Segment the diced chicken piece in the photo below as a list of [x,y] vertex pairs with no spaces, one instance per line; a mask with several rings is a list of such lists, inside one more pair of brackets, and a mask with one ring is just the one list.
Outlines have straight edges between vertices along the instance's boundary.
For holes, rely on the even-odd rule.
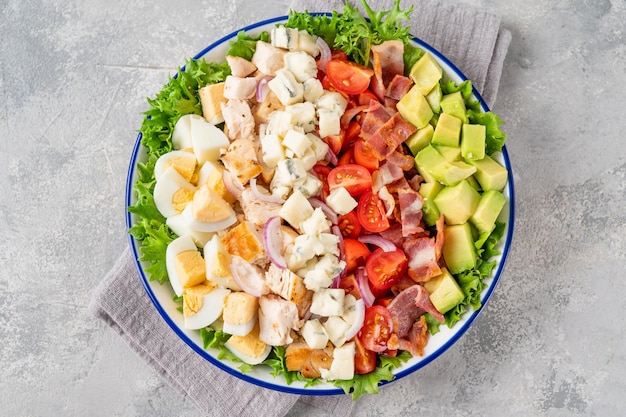
[[221,237],[221,241],[229,254],[238,256],[250,263],[263,266],[268,264],[269,260],[265,252],[262,239],[262,229],[258,226],[249,221],[245,221],[228,231],[225,235]]
[[277,216],[282,205],[278,203],[267,202],[258,199],[254,194],[249,187],[243,191],[239,201],[247,219],[257,225],[262,226],[273,216]]
[[276,95],[273,91],[269,90],[264,100],[261,102],[254,105],[251,110],[255,121],[258,125],[262,124],[266,124],[269,122],[270,116],[272,113],[278,110],[282,110],[285,108]]
[[208,122],[215,125],[224,122],[224,117],[222,111],[221,105],[227,102],[224,96],[224,92],[225,82],[215,84],[207,85],[199,89],[199,95],[204,119]]
[[238,139],[249,139],[254,137],[255,129],[255,121],[252,115],[250,107],[247,101],[239,100],[229,100],[225,103],[221,103],[221,109],[224,121],[226,125],[226,131],[228,136],[231,141]]
[[280,48],[273,46],[269,43],[261,41],[257,41],[256,48],[251,61],[258,69],[262,73],[268,75],[275,75],[277,70],[284,66],[284,56],[286,51]]
[[312,349],[303,341],[296,341],[287,347],[285,354],[286,366],[289,371],[300,371],[304,377],[311,378],[321,377],[320,369],[330,369],[333,357],[333,348],[330,344],[323,349]]
[[224,89],[224,96],[226,99],[243,100],[249,100],[255,96],[256,86],[257,82],[255,78],[251,77],[237,77],[230,75],[226,77]]
[[233,56],[227,55],[226,60],[231,70],[231,75],[238,77],[246,77],[256,71],[257,67],[251,62],[241,57],[237,56]]
[[248,139],[237,139],[231,143],[226,152],[221,155],[221,161],[229,172],[234,175],[241,184],[245,185],[250,179],[255,177],[262,172],[262,168],[257,159],[256,148],[254,142]]
[[282,299],[279,295],[269,294],[259,298],[259,310],[260,340],[272,346],[281,346],[294,342],[291,334],[291,330],[298,330],[300,326],[300,322],[296,305],[292,302]]
[[266,283],[270,289],[271,292],[281,296],[281,297],[298,305],[305,300],[307,290],[303,282],[303,279],[288,269],[284,269],[282,270],[273,264],[271,264],[265,276]]

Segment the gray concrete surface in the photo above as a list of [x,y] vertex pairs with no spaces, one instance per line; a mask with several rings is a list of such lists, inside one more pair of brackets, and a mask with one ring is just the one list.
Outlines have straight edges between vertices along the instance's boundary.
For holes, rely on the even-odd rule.
[[[108,327],[89,316],[86,307],[93,288],[111,267],[126,243],[123,195],[129,157],[146,106],[145,97],[154,95],[184,60],[232,29],[287,11],[287,2],[210,1],[172,0],[106,1],[2,0],[0,24],[0,168],[0,343],[0,416],[199,416],[198,412],[148,368]],[[626,414],[626,327],[623,316],[626,306],[626,220],[625,207],[626,145],[624,141],[626,64],[625,1],[460,0],[499,13],[513,37],[494,110],[507,122],[508,146],[514,168],[518,202],[516,234],[508,265],[495,295],[473,327],[453,348],[419,373],[385,387],[380,395],[366,397],[355,406],[354,416],[618,416]],[[325,415],[299,404],[289,416]]]

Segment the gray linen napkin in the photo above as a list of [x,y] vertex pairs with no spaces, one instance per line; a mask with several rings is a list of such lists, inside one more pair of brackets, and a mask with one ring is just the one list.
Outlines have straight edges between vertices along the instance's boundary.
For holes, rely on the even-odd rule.
[[[251,385],[222,371],[202,358],[178,338],[156,311],[141,284],[129,249],[127,248],[96,289],[88,307],[93,314],[119,333],[135,352],[166,381],[208,416],[216,417],[237,415],[243,417],[278,417],[286,415],[296,401],[302,401],[325,410],[336,416],[349,416],[354,406],[349,396],[303,396],[281,393]],[[511,37],[510,32],[499,27],[500,21],[497,16],[462,6],[451,6],[436,0],[414,0],[415,9],[412,22],[412,34],[427,42],[445,55],[470,78],[490,106],[494,103],[503,63]],[[321,11],[343,10],[343,2],[335,0],[294,0],[290,6],[295,10]],[[394,0],[384,0],[375,3],[378,8],[390,8]],[[403,7],[407,7],[410,2],[403,2]]]

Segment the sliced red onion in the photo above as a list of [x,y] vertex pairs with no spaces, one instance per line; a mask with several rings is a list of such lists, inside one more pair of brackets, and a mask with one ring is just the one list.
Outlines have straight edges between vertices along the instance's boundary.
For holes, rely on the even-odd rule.
[[337,166],[338,164],[338,158],[336,154],[329,148],[324,158],[325,161],[334,166]]
[[327,204],[320,200],[314,197],[307,199],[313,208],[317,208],[317,207],[321,208],[324,213],[329,221],[335,226],[338,222],[338,216]]
[[263,230],[263,243],[267,254],[271,262],[281,269],[287,268],[286,261],[281,252],[282,246],[282,233],[280,228],[281,224],[281,219],[277,216],[272,216],[266,223]]
[[256,198],[262,201],[270,203],[274,203],[281,204],[285,202],[285,200],[270,194],[266,194],[261,191],[257,185],[257,181],[255,177],[250,180],[250,187],[252,192]]
[[237,198],[241,197],[241,195],[244,189],[242,185],[233,176],[229,171],[225,169],[222,174],[222,178],[224,185],[226,189],[233,197]]
[[356,336],[359,331],[363,326],[365,317],[365,304],[363,299],[356,300],[355,308],[356,310],[356,316],[350,328],[344,333],[346,340],[349,340]]
[[365,271],[365,267],[361,266],[356,269],[355,275],[358,287],[363,301],[366,307],[371,307],[375,301],[375,297],[371,291],[368,279]]
[[322,37],[318,37],[316,41],[316,45],[320,48],[320,54],[319,59],[317,62],[318,68],[324,72],[326,72],[326,67],[328,62],[331,58],[332,54],[330,47]]
[[390,252],[394,251],[398,248],[395,244],[379,235],[373,234],[368,235],[362,235],[356,239],[365,244],[371,244],[376,246],[382,249],[386,252]]
[[238,256],[232,256],[230,267],[231,274],[234,280],[243,291],[255,297],[258,297],[269,292],[264,280],[257,268]]
[[256,92],[256,99],[259,103],[264,101],[267,96],[268,91],[269,93],[269,88],[268,83],[273,77],[269,75],[266,75],[257,82],[256,89],[255,94]]

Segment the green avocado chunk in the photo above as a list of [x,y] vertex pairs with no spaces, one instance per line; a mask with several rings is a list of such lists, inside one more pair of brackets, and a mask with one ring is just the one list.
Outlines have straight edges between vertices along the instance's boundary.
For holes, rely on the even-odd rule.
[[460,161],[462,160],[461,155],[461,148],[457,147],[449,146],[438,145],[434,145],[435,147],[446,160],[450,162]]
[[484,158],[485,154],[485,148],[486,128],[484,125],[476,124],[463,124],[461,134],[461,153],[464,158],[472,160],[479,160]]
[[460,91],[449,94],[444,95],[441,100],[440,104],[442,112],[456,117],[460,119],[464,123],[468,123],[468,118],[465,103],[462,95]]
[[444,215],[445,220],[447,225],[464,224],[473,215],[477,207],[481,197],[479,193],[471,186],[467,180],[463,180],[456,185],[443,188],[434,199],[436,205],[440,213]]
[[470,218],[471,223],[477,228],[480,233],[491,232],[495,225],[495,221],[506,203],[506,198],[501,192],[494,190],[488,190],[483,193],[474,214]]
[[429,293],[431,302],[440,313],[444,314],[456,306],[465,299],[465,295],[452,274],[444,267],[441,274],[431,279],[423,284],[425,288]]
[[432,143],[437,145],[441,145],[454,147],[458,147],[459,143],[462,125],[461,119],[445,113],[440,114],[433,134]]
[[408,146],[411,151],[413,155],[417,155],[417,153],[430,144],[434,130],[433,125],[428,124],[423,128],[419,129],[405,141],[406,145]]
[[419,129],[421,129],[428,125],[430,120],[434,114],[428,102],[424,96],[420,91],[417,85],[414,85],[402,98],[396,105],[396,108],[402,117]]
[[485,155],[484,159],[478,160],[465,159],[465,161],[476,168],[475,177],[481,186],[483,190],[493,190],[502,191],[507,183],[508,173],[507,169],[505,168],[489,156]]
[[470,176],[476,172],[476,168],[462,161],[447,161],[432,144],[423,149],[415,156],[416,167],[420,175],[428,182],[438,181],[445,185],[453,186]]
[[410,71],[409,76],[414,82],[418,90],[424,96],[430,92],[439,82],[439,81],[443,76],[443,71],[440,65],[436,61],[431,54],[426,52],[420,59],[415,62]]
[[447,267],[452,274],[457,274],[472,269],[476,266],[477,256],[470,224],[466,222],[462,224],[448,226],[444,227],[444,241],[442,253]]
[[437,84],[429,93],[425,95],[426,98],[430,106],[434,113],[440,113],[441,109],[440,102],[442,98],[442,90],[440,84]]
[[423,218],[426,225],[431,226],[435,225],[440,216],[440,213],[434,201],[435,196],[445,187],[440,183],[435,181],[433,182],[427,182],[420,184],[419,193],[422,197],[424,201],[422,212]]

